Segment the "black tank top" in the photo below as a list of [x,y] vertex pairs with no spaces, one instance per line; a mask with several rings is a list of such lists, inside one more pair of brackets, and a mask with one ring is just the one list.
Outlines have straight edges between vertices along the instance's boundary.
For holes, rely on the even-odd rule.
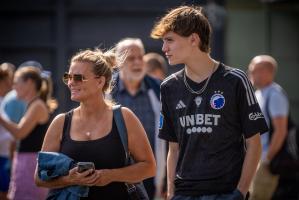
[[37,125],[27,137],[21,140],[18,148],[18,152],[37,152],[41,150],[42,145],[45,133],[46,133],[48,126],[48,122],[46,123]]
[[[51,121],[50,117],[49,120],[43,124],[38,124],[28,135],[28,136],[21,140],[18,147],[18,152],[36,152],[40,151],[42,146],[43,140],[50,122]],[[28,104],[27,109],[31,105],[33,101],[37,100],[39,98],[35,98]]]
[[[113,119],[111,132],[107,135],[101,138],[93,140],[85,141],[76,141],[71,139],[70,134],[70,130],[73,112],[73,110],[69,111],[71,112],[66,113],[64,125],[63,129],[63,133],[60,152],[68,156],[78,162],[85,162],[89,161],[94,162],[96,169],[107,169],[120,168],[124,166],[125,160],[125,154],[120,138],[116,125],[114,118]],[[123,200],[127,200],[128,198],[127,192],[124,183],[117,182],[113,182],[105,186],[100,186],[90,187],[89,196],[86,198],[80,198],[86,200],[99,200],[97,199],[106,200],[110,200],[114,199]]]

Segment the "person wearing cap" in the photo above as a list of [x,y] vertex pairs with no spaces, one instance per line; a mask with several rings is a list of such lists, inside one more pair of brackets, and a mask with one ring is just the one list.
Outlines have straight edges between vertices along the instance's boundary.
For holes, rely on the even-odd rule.
[[0,124],[11,133],[14,138],[20,141],[16,152],[13,159],[12,174],[11,182],[9,187],[8,198],[16,200],[31,199],[45,199],[47,194],[47,190],[35,186],[34,179],[34,172],[36,163],[37,153],[41,148],[44,136],[48,127],[48,124],[50,120],[50,114],[57,106],[56,100],[50,99],[52,89],[50,77],[46,77],[39,68],[30,66],[25,67],[20,67],[15,73],[13,86],[16,92],[18,98],[22,100],[26,103],[27,107],[23,117],[21,118],[19,123],[15,123],[0,116]]
[[[11,90],[11,91],[7,93],[3,99],[0,110],[2,114],[4,112],[10,120],[16,123],[18,123],[23,116],[26,110],[26,102],[17,98],[17,95],[15,90]],[[19,65],[19,68],[31,66],[32,67],[34,67],[42,71],[43,69],[42,65],[37,61],[29,60],[30,61],[26,61]]]

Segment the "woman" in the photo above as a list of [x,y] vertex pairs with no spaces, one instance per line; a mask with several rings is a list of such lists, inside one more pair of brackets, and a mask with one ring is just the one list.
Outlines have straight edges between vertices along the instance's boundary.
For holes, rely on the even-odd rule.
[[50,95],[52,90],[50,78],[47,76],[43,76],[40,70],[34,67],[22,67],[16,71],[14,79],[14,84],[13,86],[16,91],[18,97],[27,103],[27,111],[18,124],[8,121],[0,117],[0,124],[10,132],[14,138],[20,140],[20,143],[13,161],[12,176],[8,197],[15,200],[22,199],[44,199],[46,195],[47,190],[36,187],[33,179],[36,162],[36,158],[37,152],[41,149],[43,138],[48,126],[48,122],[50,117],[50,113],[57,107],[56,101],[50,99]]
[[[10,149],[13,139],[9,132],[0,125],[0,199],[2,200],[6,200],[7,193],[10,179],[9,167],[10,159]],[[13,65],[9,63],[4,63],[0,65],[0,106],[1,104],[4,96],[11,90],[12,86],[14,69],[14,65]],[[1,115],[3,115],[4,114],[1,109]]]
[[[96,171],[91,169],[81,173],[78,172],[78,167],[71,169],[67,175],[50,181],[40,181],[36,171],[35,179],[38,186],[53,188],[61,188],[72,185],[91,186],[89,192],[88,197],[80,199],[129,199],[124,182],[138,182],[155,175],[155,164],[154,157],[144,130],[141,124],[135,115],[128,108],[122,108],[122,112],[128,132],[128,136],[129,150],[136,163],[129,166],[124,166],[125,158],[125,154],[117,129],[114,119],[112,108],[112,104],[104,98],[105,94],[109,89],[112,76],[112,71],[115,60],[111,52],[104,53],[99,50],[92,51],[88,50],[78,53],[72,58],[69,72],[64,75],[64,81],[70,89],[71,95],[71,100],[80,102],[80,105],[66,114],[60,114],[54,119],[47,132],[43,144],[42,151],[59,152],[68,156],[78,162],[94,162]],[[69,123],[65,124],[65,116],[71,117]]]

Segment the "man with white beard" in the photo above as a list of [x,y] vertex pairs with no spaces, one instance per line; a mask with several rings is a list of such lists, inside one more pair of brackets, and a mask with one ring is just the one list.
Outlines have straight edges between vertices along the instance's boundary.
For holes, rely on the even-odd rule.
[[162,189],[166,163],[166,143],[158,138],[160,110],[160,81],[151,77],[146,74],[146,68],[143,59],[145,52],[144,46],[140,38],[125,38],[118,42],[115,48],[116,54],[116,62],[120,70],[114,77],[114,86],[111,93],[113,98],[117,103],[129,108],[133,111],[143,124],[155,156],[157,164],[157,173],[155,178],[151,178],[143,181],[150,199],[154,199],[155,193],[159,196]]

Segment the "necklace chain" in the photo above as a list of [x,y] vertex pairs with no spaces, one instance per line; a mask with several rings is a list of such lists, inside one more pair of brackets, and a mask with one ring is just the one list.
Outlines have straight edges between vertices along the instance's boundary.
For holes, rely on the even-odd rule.
[[205,83],[203,87],[200,90],[196,91],[191,88],[187,81],[186,75],[186,71],[184,70],[183,78],[184,82],[184,83],[186,87],[191,93],[199,95],[203,93],[207,87],[208,84],[215,70],[218,65],[218,62],[216,62],[213,67],[212,71]]

